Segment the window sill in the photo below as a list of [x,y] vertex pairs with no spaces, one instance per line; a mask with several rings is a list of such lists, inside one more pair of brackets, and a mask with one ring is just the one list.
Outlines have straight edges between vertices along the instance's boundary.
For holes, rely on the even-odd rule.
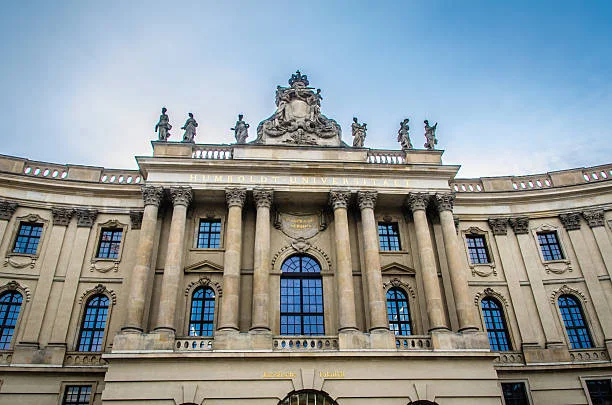
[[402,254],[408,254],[409,252],[405,250],[379,250],[379,253],[383,255]]
[[190,248],[189,251],[194,252],[212,253],[215,252],[225,252],[225,249],[223,248]]
[[572,272],[572,267],[569,260],[565,259],[560,260],[543,261],[544,266],[546,273],[562,274],[566,272]]
[[497,275],[496,267],[495,263],[482,263],[476,264],[470,263],[469,266],[472,272],[472,276],[488,277],[492,275],[495,276]]
[[112,270],[116,272],[118,271],[120,260],[119,258],[115,259],[101,258],[95,258],[91,260],[90,271],[92,272],[95,270],[102,273],[106,273]]

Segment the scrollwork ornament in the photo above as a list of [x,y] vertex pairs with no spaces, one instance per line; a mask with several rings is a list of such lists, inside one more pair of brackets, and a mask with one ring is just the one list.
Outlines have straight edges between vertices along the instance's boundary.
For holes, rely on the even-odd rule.
[[566,230],[570,231],[571,230],[579,230],[581,226],[580,219],[580,214],[576,212],[577,213],[571,213],[563,214],[559,215],[559,218]]
[[423,193],[409,193],[406,200],[406,203],[410,211],[414,212],[420,210],[424,210],[428,207],[430,197],[429,194]]
[[589,226],[591,228],[604,226],[604,212],[603,208],[598,210],[591,210],[583,211],[582,214]]
[[351,195],[350,191],[344,190],[331,190],[329,194],[329,202],[333,209],[342,208],[347,208],[350,200]]
[[273,202],[273,191],[274,190],[270,189],[257,188],[253,190],[253,195],[257,208],[263,207],[266,208],[270,208]]
[[71,219],[74,213],[74,209],[54,207],[52,209],[53,226],[68,226]]
[[10,220],[12,216],[16,210],[18,204],[12,201],[4,200],[0,200],[0,220]]
[[509,223],[513,230],[515,234],[519,235],[520,234],[527,234],[529,231],[529,218],[527,217],[518,217],[514,218],[509,218]]
[[445,211],[451,211],[452,213],[454,203],[454,199],[455,197],[453,193],[439,193],[435,195],[436,206],[440,212]]
[[246,189],[242,188],[229,188],[225,190],[226,197],[226,201],[229,207],[236,206],[242,208],[244,204],[246,197]]
[[507,231],[508,225],[509,222],[507,218],[489,218],[488,221],[490,227],[494,235],[507,235]]
[[96,219],[98,214],[98,210],[80,209],[76,209],[75,211],[77,219],[77,227],[92,227]]
[[143,186],[141,190],[142,190],[143,200],[145,206],[152,205],[159,206],[161,202],[163,195],[163,187],[147,186]]
[[174,206],[180,205],[183,206],[188,207],[192,200],[193,196],[193,192],[191,187],[169,187],[169,195],[172,202]]
[[377,191],[359,191],[357,195],[358,205],[361,210],[368,208],[373,210],[377,201]]

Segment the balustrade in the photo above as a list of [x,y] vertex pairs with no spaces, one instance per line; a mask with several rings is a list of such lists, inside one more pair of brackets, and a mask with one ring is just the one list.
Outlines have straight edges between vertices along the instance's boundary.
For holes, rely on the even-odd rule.
[[213,337],[186,337],[184,338],[177,338],[175,342],[175,351],[211,351],[213,344]]
[[421,336],[417,335],[413,335],[409,336],[397,336],[395,340],[396,340],[396,348],[399,350],[406,350],[410,351],[423,350],[432,350],[431,337],[425,335]]
[[233,159],[233,147],[224,145],[196,145],[193,152],[192,157],[197,159],[218,160],[226,160]]
[[274,337],[273,342],[273,350],[278,351],[311,351],[334,350],[338,350],[338,340],[336,336],[321,336],[317,337],[305,336],[280,336],[278,337]]

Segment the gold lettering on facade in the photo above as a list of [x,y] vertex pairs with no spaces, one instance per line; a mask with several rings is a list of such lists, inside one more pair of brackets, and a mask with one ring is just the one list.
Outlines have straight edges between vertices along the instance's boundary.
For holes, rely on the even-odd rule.
[[366,186],[403,187],[407,187],[411,184],[408,179],[379,179],[363,177],[336,177],[330,176],[326,177],[320,176],[275,176],[253,175],[239,175],[205,174],[193,173],[189,175],[189,182],[194,183],[224,183],[263,184],[308,185],[322,185],[335,186],[339,185],[346,186]]
[[282,372],[284,371],[278,371],[272,372],[264,371],[262,377],[263,378],[295,378],[296,374],[294,372],[288,371]]
[[340,370],[335,370],[333,371],[320,371],[319,373],[319,377],[322,378],[344,378],[345,376],[344,371]]

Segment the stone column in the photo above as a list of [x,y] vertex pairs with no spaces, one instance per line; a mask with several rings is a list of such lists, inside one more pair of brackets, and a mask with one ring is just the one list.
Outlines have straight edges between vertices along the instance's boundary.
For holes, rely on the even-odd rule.
[[604,224],[604,209],[599,209],[597,210],[591,210],[583,211],[582,214],[584,218],[587,222],[594,236],[598,249],[599,253],[602,257],[607,273],[612,277],[612,242],[608,236]]
[[409,193],[407,200],[407,204],[412,213],[415,226],[421,271],[425,292],[427,310],[430,326],[429,331],[442,330],[448,330],[436,265],[433,247],[427,217],[425,211],[430,198],[429,194],[421,193]]
[[157,219],[158,211],[162,196],[162,187],[143,186],[142,190],[144,205],[145,205],[140,229],[138,247],[137,245],[135,264],[130,277],[130,286],[126,317],[124,323],[122,330],[128,332],[143,332],[143,327],[144,310],[146,301],[146,296],[147,280],[151,273],[150,269],[157,223]]
[[183,273],[183,262],[185,233],[187,209],[192,199],[193,195],[191,187],[170,187],[169,192],[170,197],[173,204],[173,211],[168,242],[168,246],[162,282],[160,304],[158,312],[157,323],[155,330],[164,331],[175,332],[176,328],[175,321],[176,305],[181,281]]
[[361,211],[361,215],[365,262],[365,272],[368,295],[368,304],[370,319],[370,331],[383,330],[388,330],[388,323],[386,307],[386,299],[383,287],[380,262],[379,251],[378,230],[374,214],[374,208],[377,198],[377,193],[373,191],[358,191],[358,203]]
[[462,267],[457,235],[452,212],[454,200],[454,195],[450,193],[444,194],[436,194],[435,198],[437,203],[448,265],[459,325],[459,331],[478,331],[475,312],[471,295],[469,290],[466,269]]
[[240,188],[230,188],[226,190],[226,199],[228,206],[228,211],[227,224],[225,232],[225,247],[222,304],[220,310],[218,329],[228,331],[238,331],[240,283],[241,259],[242,225],[242,210],[246,196],[246,189]]
[[257,208],[256,225],[254,247],[253,299],[252,316],[252,323],[251,330],[258,331],[270,331],[269,312],[269,283],[270,261],[270,210],[273,200],[273,190],[267,189],[253,189],[253,195]]
[[336,252],[338,295],[338,331],[357,331],[354,286],[353,281],[348,222],[347,209],[348,203],[351,195],[349,191],[337,190],[331,190],[329,197],[330,203],[333,208],[334,214],[334,224]]
[[18,205],[14,201],[0,200],[0,241],[3,237],[8,223],[12,217]]

